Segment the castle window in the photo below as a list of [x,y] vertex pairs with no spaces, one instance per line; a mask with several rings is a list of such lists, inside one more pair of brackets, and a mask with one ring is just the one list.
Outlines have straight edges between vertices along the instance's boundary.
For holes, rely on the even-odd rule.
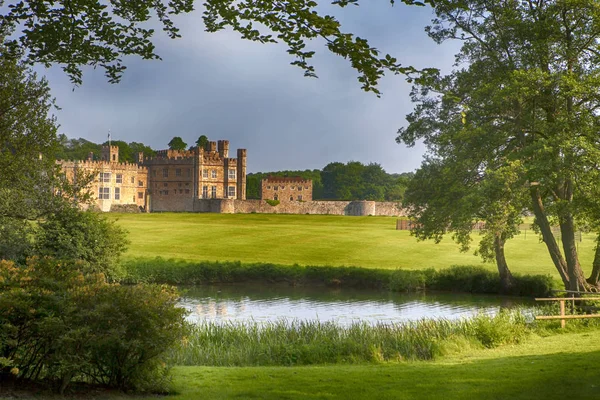
[[236,170],[234,169],[229,169],[228,174],[228,178],[231,179],[235,179],[236,177]]
[[302,201],[303,200],[302,195],[298,195],[297,198],[298,201]]
[[278,200],[278,196],[276,193],[274,196],[274,200]]
[[112,161],[116,161],[116,156],[114,153],[112,156]]
[[271,187],[272,186],[267,186],[267,190],[268,188],[270,191]]
[[274,189],[276,192],[278,190],[278,186],[274,186],[273,190]]
[[99,193],[98,198],[102,200],[106,200],[110,199],[110,188],[108,187],[100,187],[99,189]]
[[164,168],[163,171],[163,177],[166,177],[164,178],[168,177],[169,173],[168,175],[168,168]]
[[168,183],[164,182],[166,183],[163,183],[164,188],[165,187],[168,187]]
[[175,171],[175,175],[177,176],[181,176],[182,175],[181,170],[182,169],[176,169]]
[[308,186],[304,186],[306,187],[304,188],[308,190],[310,188]]
[[295,186],[291,186],[291,190],[295,190]]
[[284,190],[285,188],[285,186],[281,186],[281,189]]
[[189,186],[189,183],[185,183],[185,186]]
[[215,186],[211,186],[211,198],[216,198],[217,196],[217,187]]
[[187,168],[186,173],[188,178],[191,177],[191,169],[189,168]]
[[178,183],[178,187],[182,187],[182,183]]
[[294,200],[292,195],[291,197],[290,195],[290,201],[293,201]]
[[116,200],[120,200],[120,188],[116,187],[118,188],[115,188],[114,195],[114,199]]
[[116,174],[116,183],[118,184],[122,184],[122,180],[123,176],[122,174]]
[[109,183],[111,178],[111,173],[107,172],[105,173],[101,172],[99,175],[99,181],[105,183]]
[[133,202],[135,202],[136,201],[135,196],[133,196],[132,201]]
[[208,170],[204,169],[203,172],[203,178],[208,178]]
[[302,191],[303,190],[302,186],[298,186],[298,191]]
[[228,189],[228,197],[231,198],[235,198],[235,186],[229,186]]
[[202,193],[202,198],[208,198],[208,186],[204,185],[206,186],[203,186]]
[[142,192],[138,192],[138,197],[139,199],[143,199],[144,197],[144,193]]
[[[140,180],[138,182],[138,186],[140,186],[140,187],[144,186],[144,182]],[[133,181],[133,178],[132,179]]]
[[131,184],[134,184],[135,182],[135,178],[133,177],[131,177]]
[[217,171],[215,170],[211,170],[211,178],[217,178]]
[[185,194],[189,194],[190,193],[190,189],[185,189]]
[[157,171],[155,170],[152,171],[152,176],[155,177],[157,176]]

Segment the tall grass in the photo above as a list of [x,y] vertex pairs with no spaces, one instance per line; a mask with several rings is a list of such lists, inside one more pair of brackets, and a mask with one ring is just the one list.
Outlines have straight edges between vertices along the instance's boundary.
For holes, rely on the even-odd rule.
[[130,259],[123,264],[127,276],[122,280],[127,283],[144,282],[184,285],[249,282],[279,283],[286,282],[292,285],[319,285],[361,288],[371,288],[403,292],[427,290],[449,291],[471,293],[504,294],[542,297],[548,295],[555,284],[551,276],[535,275],[523,275],[515,274],[515,284],[508,293],[503,293],[497,272],[474,266],[455,266],[445,269],[407,270],[399,269],[395,270],[353,267],[284,265],[264,263],[246,264],[239,262],[221,262],[169,260],[158,257],[153,259]]
[[430,360],[455,347],[494,347],[504,344],[520,342],[530,331],[522,314],[517,311],[504,311],[494,316],[480,314],[470,319],[454,320],[423,320],[415,322],[370,325],[363,323],[356,323],[349,326],[342,326],[329,322],[286,320],[259,324],[254,322],[221,324],[207,322],[191,327],[189,335],[179,349],[172,356],[172,363],[180,365],[233,366],[299,365],[332,363],[356,363],[407,360]]

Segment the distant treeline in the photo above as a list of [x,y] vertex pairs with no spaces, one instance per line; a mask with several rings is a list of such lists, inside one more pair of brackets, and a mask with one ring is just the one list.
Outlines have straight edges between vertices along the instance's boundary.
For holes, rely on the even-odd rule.
[[[59,144],[56,155],[56,158],[60,160],[83,160],[87,159],[89,154],[93,152],[93,160],[101,160],[101,149],[103,145],[108,145],[108,141],[101,144],[97,144],[82,138],[76,139],[69,139],[62,133],[59,137]],[[119,147],[119,161],[124,162],[137,162],[138,153],[143,152],[145,156],[153,156],[156,152],[151,148],[142,143],[132,142],[128,143],[124,141],[112,140],[111,145]]]
[[[253,173],[247,175],[247,184],[246,195],[248,199],[260,199],[260,192],[261,180],[269,176],[286,177],[299,176],[313,181],[313,200],[363,200],[386,201],[401,201],[413,173],[389,174],[377,163],[364,164],[360,162],[352,161],[345,164],[340,162],[332,162],[320,170],[316,169],[312,170],[280,171]],[[101,144],[97,144],[82,138],[76,139],[69,139],[63,134],[59,136],[59,145],[56,155],[56,159],[69,160],[86,160],[91,152],[94,160],[100,160],[102,146],[107,145],[108,141]],[[145,156],[153,156],[156,151],[142,143],[113,140],[110,145],[119,146],[119,160],[123,162],[137,162],[137,156],[139,152],[143,152]]]
[[247,174],[247,199],[259,199],[261,180],[269,176],[287,177],[298,176],[313,180],[313,200],[363,200],[386,201],[398,201],[402,200],[404,193],[413,173],[389,174],[377,163],[371,163],[367,165],[354,161],[346,163],[334,162],[327,165],[321,170],[278,171],[261,173]]

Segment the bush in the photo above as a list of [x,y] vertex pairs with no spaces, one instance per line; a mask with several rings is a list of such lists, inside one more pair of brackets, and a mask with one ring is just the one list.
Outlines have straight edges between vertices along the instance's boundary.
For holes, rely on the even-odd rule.
[[73,207],[63,207],[39,225],[39,229],[36,239],[36,254],[42,256],[50,256],[55,258],[73,260],[80,260],[87,273],[104,273],[109,280],[117,280],[122,274],[118,263],[120,255],[126,250],[128,242],[125,231],[113,222],[108,221],[104,215],[91,211],[82,211]]
[[166,375],[165,353],[182,339],[184,327],[183,310],[176,307],[177,293],[173,288],[153,285],[122,286],[106,283],[103,274],[85,274],[81,272],[81,265],[73,262],[60,262],[49,258],[28,260],[27,267],[20,267],[10,262],[0,260],[0,374],[16,374],[19,379],[34,380],[46,380],[55,383],[61,393],[72,380],[101,383],[122,389],[147,390],[160,388]]
[[271,206],[276,206],[280,204],[280,201],[279,200],[275,200],[267,199],[266,202],[268,204]]

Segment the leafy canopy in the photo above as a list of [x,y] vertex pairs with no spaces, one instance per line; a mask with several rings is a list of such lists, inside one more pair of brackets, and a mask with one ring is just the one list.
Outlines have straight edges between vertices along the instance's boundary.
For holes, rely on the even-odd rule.
[[[167,36],[174,39],[181,36],[174,20],[175,16],[194,11],[194,0],[104,0],[6,0],[0,19],[0,26],[16,31],[15,35],[6,39],[6,45],[14,52],[24,48],[27,63],[40,63],[45,66],[60,65],[74,84],[81,84],[83,79],[82,66],[101,67],[110,82],[115,83],[120,80],[126,68],[123,60],[125,56],[138,56],[144,59],[160,59],[152,41],[155,31],[151,26],[157,21]],[[283,43],[294,60],[291,64],[301,68],[306,76],[316,77],[316,72],[310,61],[316,51],[306,49],[308,42],[314,39],[321,39],[329,51],[348,60],[359,75],[358,79],[364,90],[379,93],[376,85],[385,72],[409,73],[415,70],[410,67],[403,67],[395,58],[372,47],[366,39],[344,32],[335,16],[324,14],[319,10],[319,4],[313,0],[268,1],[260,0],[203,0],[203,23],[209,33],[231,28],[243,39],[264,43]],[[341,7],[358,4],[358,0],[336,0],[331,3]],[[407,5],[422,5],[431,1],[402,0]]]

